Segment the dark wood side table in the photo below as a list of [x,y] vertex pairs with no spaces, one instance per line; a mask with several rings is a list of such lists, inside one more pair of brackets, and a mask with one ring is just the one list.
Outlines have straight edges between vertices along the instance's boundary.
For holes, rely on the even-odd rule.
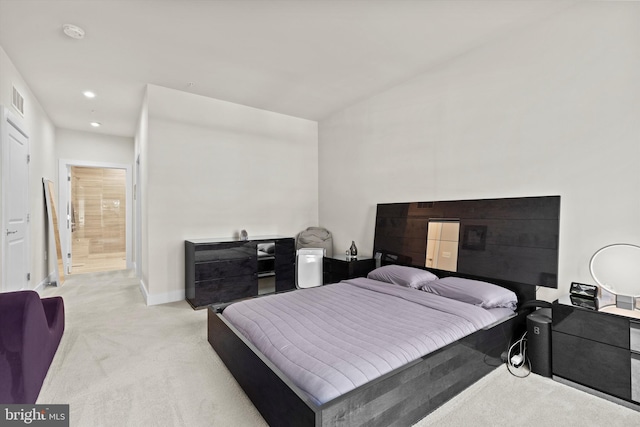
[[552,328],[552,353],[553,379],[578,388],[636,410],[640,410],[640,313],[636,310],[621,310],[614,307],[607,311],[596,311],[572,305],[568,297],[563,297],[553,303]]
[[364,277],[375,268],[375,260],[372,258],[363,258],[347,259],[346,255],[339,255],[341,256],[329,257],[324,257],[323,274],[323,280],[324,284],[336,283],[342,280],[358,277]]

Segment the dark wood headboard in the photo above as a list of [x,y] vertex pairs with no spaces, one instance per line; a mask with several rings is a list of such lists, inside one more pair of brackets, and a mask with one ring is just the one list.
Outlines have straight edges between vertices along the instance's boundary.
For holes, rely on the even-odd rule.
[[[452,201],[378,204],[373,252],[382,254],[383,262],[413,266],[427,269],[440,277],[455,276],[489,281],[514,290],[524,301],[535,298],[535,286],[557,288],[560,196],[532,197]],[[428,228],[431,221],[451,221],[459,223],[456,272],[426,267],[427,243]]]

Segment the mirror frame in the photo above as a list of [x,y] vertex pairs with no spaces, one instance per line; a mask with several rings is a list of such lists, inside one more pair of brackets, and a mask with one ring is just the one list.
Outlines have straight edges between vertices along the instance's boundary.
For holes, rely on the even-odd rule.
[[[634,244],[624,243],[615,243],[603,247],[597,250],[592,256],[589,263],[589,267],[590,273],[595,282],[602,288],[613,294],[618,295],[633,297],[635,298],[640,296],[640,283],[637,286],[637,291],[629,293],[626,289],[618,290],[617,287],[612,284],[606,284],[607,281],[601,280],[602,271],[599,278],[594,271],[594,265],[599,255],[614,248],[627,247],[632,248],[640,252],[640,246]],[[640,282],[640,277],[638,281]]]

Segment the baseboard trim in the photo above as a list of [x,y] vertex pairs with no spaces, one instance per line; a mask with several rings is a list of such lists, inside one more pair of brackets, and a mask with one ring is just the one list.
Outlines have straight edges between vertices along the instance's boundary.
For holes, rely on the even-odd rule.
[[185,290],[178,290],[165,293],[161,294],[148,294],[146,283],[145,285],[144,280],[140,279],[140,290],[147,306],[151,306],[175,302],[185,300]]
[[44,278],[33,290],[41,294],[45,287],[51,283],[51,280],[52,274],[50,274]]
[[139,281],[139,288],[142,295],[144,299],[146,305],[149,305],[147,304],[148,298],[148,293],[146,289],[146,286],[143,279],[141,278]]

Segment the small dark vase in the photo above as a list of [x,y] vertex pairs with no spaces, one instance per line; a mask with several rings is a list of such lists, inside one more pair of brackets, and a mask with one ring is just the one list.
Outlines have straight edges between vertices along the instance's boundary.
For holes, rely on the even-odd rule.
[[357,248],[354,241],[352,241],[352,243],[350,247],[350,254],[352,258],[356,258],[357,256]]

